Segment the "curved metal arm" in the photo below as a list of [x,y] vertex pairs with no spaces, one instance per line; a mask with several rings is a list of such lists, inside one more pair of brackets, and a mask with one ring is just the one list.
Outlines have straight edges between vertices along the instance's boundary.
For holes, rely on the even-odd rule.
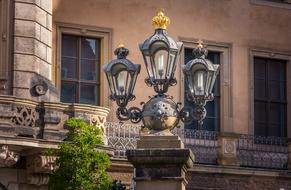
[[137,107],[131,107],[128,109],[125,107],[119,107],[116,112],[117,118],[121,121],[125,121],[129,120],[133,123],[139,123],[142,119],[142,111]]

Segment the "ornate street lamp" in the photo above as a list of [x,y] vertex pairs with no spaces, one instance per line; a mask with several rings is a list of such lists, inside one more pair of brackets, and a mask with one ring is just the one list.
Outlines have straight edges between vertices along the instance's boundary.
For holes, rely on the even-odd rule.
[[152,23],[155,28],[155,33],[140,45],[140,49],[144,58],[145,63],[148,76],[145,80],[146,84],[153,87],[157,95],[151,97],[149,101],[143,104],[142,110],[136,107],[126,108],[128,102],[135,99],[133,91],[140,69],[140,65],[132,63],[126,57],[130,51],[122,46],[115,50],[116,59],[107,64],[104,68],[111,92],[110,98],[115,101],[119,107],[117,110],[117,116],[121,121],[130,120],[134,123],[143,122],[143,127],[149,129],[151,134],[159,132],[168,133],[172,129],[177,126],[180,120],[185,122],[193,118],[198,120],[201,125],[206,113],[205,106],[206,102],[213,100],[212,90],[218,70],[218,65],[213,65],[210,61],[205,58],[207,51],[200,42],[193,52],[195,59],[187,63],[183,68],[184,73],[188,82],[189,88],[188,99],[197,105],[194,110],[187,108],[179,109],[178,104],[173,101],[173,98],[165,94],[170,86],[174,86],[177,82],[174,76],[178,59],[181,52],[182,43],[176,41],[168,35],[166,29],[170,22],[169,18],[165,16],[162,9],[153,19]]
[[205,58],[208,52],[203,46],[203,42],[198,40],[198,45],[193,51],[194,59],[189,61],[187,64],[182,67],[189,89],[187,93],[187,99],[190,101],[195,103],[196,107],[194,110],[193,115],[194,119],[198,120],[198,127],[201,127],[203,123],[203,119],[204,119],[207,113],[205,107],[207,101],[212,101],[214,97],[212,92],[213,88],[218,72],[219,65],[213,63],[209,60]]
[[156,93],[161,94],[166,93],[169,86],[174,86],[177,82],[174,76],[176,68],[178,57],[181,51],[182,42],[177,42],[172,38],[168,34],[166,30],[167,27],[170,23],[170,19],[164,15],[163,9],[152,20],[152,24],[155,28],[155,33],[149,38],[144,41],[144,43],[139,45],[144,59],[148,75],[148,78],[145,79],[146,84],[149,86],[153,86]]
[[119,107],[117,111],[117,115],[120,120],[126,120],[130,119],[134,122],[138,122],[141,120],[133,116],[140,113],[140,110],[137,108],[132,108],[129,110],[126,109],[128,102],[135,99],[133,92],[135,85],[137,77],[140,71],[140,64],[135,64],[125,58],[129,54],[129,50],[121,44],[114,52],[117,57],[118,58],[113,60],[104,67],[104,71],[106,75],[109,86],[111,92],[110,99],[115,101]]

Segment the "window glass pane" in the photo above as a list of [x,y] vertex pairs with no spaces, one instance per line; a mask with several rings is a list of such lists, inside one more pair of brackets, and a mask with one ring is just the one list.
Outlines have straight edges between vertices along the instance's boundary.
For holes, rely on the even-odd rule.
[[285,96],[285,88],[283,87],[285,83],[283,81],[283,84],[279,82],[275,81],[270,81],[269,84],[269,99],[272,100],[283,100],[283,102],[285,98],[284,94]]
[[76,91],[77,87],[76,83],[70,82],[68,82],[62,81],[61,86],[61,101],[63,102],[72,103],[76,102]]
[[81,79],[84,80],[92,80],[97,81],[98,75],[97,68],[97,64],[96,60],[94,60],[82,59],[81,62]]
[[264,123],[255,122],[255,135],[258,136],[267,136],[266,128],[266,124]]
[[254,92],[255,98],[260,99],[265,99],[266,97],[266,90],[265,92],[266,88],[265,85],[266,81],[265,80],[255,79],[254,81],[254,85],[255,87]]
[[255,58],[254,61],[254,78],[257,79],[261,79],[266,80],[266,60],[261,58]]
[[79,39],[75,36],[67,35],[63,35],[62,38],[62,56],[77,57],[77,39]]
[[254,107],[255,111],[254,109],[255,113],[255,121],[258,122],[264,122],[265,124],[267,117],[267,113],[266,115],[267,109],[267,103],[261,102],[255,102]]
[[284,108],[282,111],[281,106],[282,105],[273,103],[269,105],[271,106],[270,107],[269,122],[272,124],[280,124],[281,122],[281,117],[282,113],[284,116]]
[[81,58],[92,59],[96,59],[96,39],[85,38],[81,38]]
[[97,105],[97,100],[99,99],[97,91],[97,87],[96,85],[86,84],[81,84],[80,95],[80,103],[89,104]]
[[76,74],[77,68],[77,59],[74,58],[62,57],[62,61],[61,66],[62,66],[61,71],[61,77],[64,78],[68,78],[77,79],[77,72]]
[[279,137],[277,136],[282,136],[281,131],[281,126],[277,124],[278,125],[274,124],[270,124],[268,128],[268,133],[267,131],[269,137],[270,136],[274,136]]

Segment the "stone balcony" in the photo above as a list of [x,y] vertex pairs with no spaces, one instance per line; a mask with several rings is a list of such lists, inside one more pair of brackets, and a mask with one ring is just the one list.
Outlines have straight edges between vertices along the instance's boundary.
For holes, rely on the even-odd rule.
[[[38,102],[31,100],[23,99],[11,96],[0,96],[0,168],[7,168],[16,169],[20,172],[25,171],[25,179],[23,183],[35,185],[46,185],[48,182],[49,176],[56,158],[52,156],[46,156],[43,152],[50,148],[58,148],[58,144],[65,138],[65,134],[67,130],[63,123],[70,117],[81,117],[93,125],[100,128],[104,131],[104,125],[106,121],[106,117],[109,112],[108,108],[96,106],[80,104],[70,104],[55,102]],[[101,146],[97,148],[108,153],[109,155],[113,156],[113,149],[105,146]],[[110,170],[114,172],[114,168]]]
[[0,96],[0,135],[7,137],[28,137],[34,139],[39,139],[53,141],[59,141],[64,139],[66,130],[64,127],[64,122],[70,117],[80,117],[84,119],[97,127],[104,129],[104,125],[106,121],[106,117],[109,112],[108,108],[96,106],[80,104],[70,104],[55,102],[41,102],[41,103],[30,100],[22,99],[11,96]]

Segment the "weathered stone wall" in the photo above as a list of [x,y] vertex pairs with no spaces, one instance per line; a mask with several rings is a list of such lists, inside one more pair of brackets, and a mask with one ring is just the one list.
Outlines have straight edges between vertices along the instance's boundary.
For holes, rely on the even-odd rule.
[[[13,95],[24,98],[37,100],[54,101],[58,100],[58,92],[56,91],[51,83],[52,53],[52,0],[16,0],[15,3],[14,38],[14,50],[13,87]],[[44,90],[35,89],[36,84],[40,86],[39,88],[44,88]]]
[[204,166],[194,166],[187,174],[187,179],[189,183],[187,187],[188,190],[291,190],[291,175],[286,171],[279,171],[265,170],[253,168],[254,169],[246,168],[234,168],[210,166],[202,167]]

